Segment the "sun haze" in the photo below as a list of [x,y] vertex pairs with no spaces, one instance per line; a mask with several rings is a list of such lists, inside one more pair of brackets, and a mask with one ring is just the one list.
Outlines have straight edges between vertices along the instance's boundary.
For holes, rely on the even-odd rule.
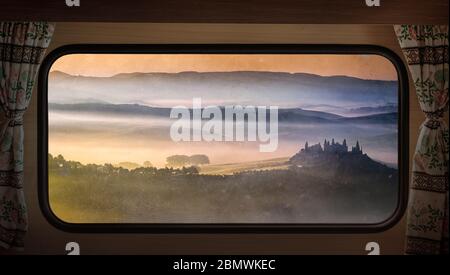
[[155,72],[176,73],[186,71],[209,72],[252,71],[261,71],[315,74],[325,76],[345,75],[365,79],[388,80],[397,80],[397,73],[395,68],[389,60],[379,55],[339,55],[317,54],[246,54],[242,55],[234,54],[71,54],[59,58],[52,66],[51,71],[61,71],[73,75],[78,75],[100,77],[107,77],[122,73],[132,73],[136,72],[149,73]]

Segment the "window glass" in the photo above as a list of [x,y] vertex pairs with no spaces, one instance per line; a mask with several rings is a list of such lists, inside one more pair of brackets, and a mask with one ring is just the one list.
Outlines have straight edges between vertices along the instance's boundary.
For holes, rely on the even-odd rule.
[[374,54],[264,54],[142,53],[136,54],[74,53],[57,58],[49,70],[47,95],[48,119],[48,196],[50,209],[59,219],[67,223],[224,224],[375,224],[384,221],[393,215],[399,203],[399,86],[397,69],[386,57]]

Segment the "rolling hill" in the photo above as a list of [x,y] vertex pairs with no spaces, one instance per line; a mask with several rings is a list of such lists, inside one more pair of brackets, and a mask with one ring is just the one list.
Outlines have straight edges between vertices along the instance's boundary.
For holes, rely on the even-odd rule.
[[[254,105],[272,105],[290,107],[301,107],[300,104],[328,104],[338,106],[352,106],[351,108],[365,107],[368,102],[374,106],[382,106],[397,102],[398,81],[367,80],[344,76],[336,76],[328,77],[311,74],[299,73],[240,71],[234,72],[191,72],[169,73],[139,73],[121,74],[110,77],[94,77],[69,75],[58,71],[52,71],[49,76],[49,102],[58,103],[69,103],[106,102],[114,104],[138,104],[151,106],[168,107],[174,106],[173,102],[191,102],[193,97],[199,97],[208,104],[223,105],[223,100],[232,105],[250,103]],[[373,113],[373,109],[355,110],[361,115]]]
[[[312,123],[316,124],[327,123],[336,123],[381,124],[397,124],[397,113],[389,113],[355,117],[344,117],[334,114],[325,112],[306,110],[299,108],[291,108],[289,109],[279,109],[278,114],[279,122],[294,123]],[[93,113],[98,114],[128,116],[152,116],[170,118],[171,108],[153,107],[145,106],[137,104],[115,104],[93,103],[61,104],[53,103],[49,103],[49,111],[75,112],[78,113]],[[222,117],[225,118],[224,109],[222,106]]]

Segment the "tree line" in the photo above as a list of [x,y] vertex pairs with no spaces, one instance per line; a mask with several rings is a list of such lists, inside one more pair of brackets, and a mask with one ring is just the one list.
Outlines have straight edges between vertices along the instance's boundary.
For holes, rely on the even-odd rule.
[[114,175],[135,176],[142,176],[146,177],[151,176],[166,176],[189,175],[199,175],[199,169],[194,166],[183,166],[178,168],[168,167],[163,168],[149,167],[140,167],[133,169],[129,169],[119,166],[106,163],[102,165],[94,164],[83,164],[77,161],[73,161],[67,160],[61,155],[54,157],[50,154],[48,156],[48,168],[50,172],[57,172],[61,174],[95,175],[102,176]]

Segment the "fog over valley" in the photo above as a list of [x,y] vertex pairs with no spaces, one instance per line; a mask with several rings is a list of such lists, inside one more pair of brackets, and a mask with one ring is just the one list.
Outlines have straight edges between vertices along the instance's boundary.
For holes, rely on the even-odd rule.
[[[295,153],[305,141],[322,142],[324,138],[347,139],[352,142],[359,139],[367,152],[376,159],[394,166],[397,160],[397,83],[393,81],[364,80],[345,76],[325,77],[316,75],[262,72],[246,72],[204,73],[188,72],[171,74],[161,73],[146,73],[123,74],[112,77],[93,77],[73,76],[58,72],[51,72],[49,84],[49,99],[50,152],[86,163],[100,163],[130,161],[141,163],[148,160],[157,166],[164,167],[166,157],[173,154],[196,153],[208,153],[212,163],[229,163],[238,160],[243,162],[289,156]],[[182,105],[192,109],[192,100],[195,96],[201,98],[203,106],[216,105],[222,108],[229,105],[278,106],[279,142],[277,150],[271,153],[259,153],[258,148],[259,142],[174,142],[170,139],[169,130],[174,120],[169,118],[171,108]]]

